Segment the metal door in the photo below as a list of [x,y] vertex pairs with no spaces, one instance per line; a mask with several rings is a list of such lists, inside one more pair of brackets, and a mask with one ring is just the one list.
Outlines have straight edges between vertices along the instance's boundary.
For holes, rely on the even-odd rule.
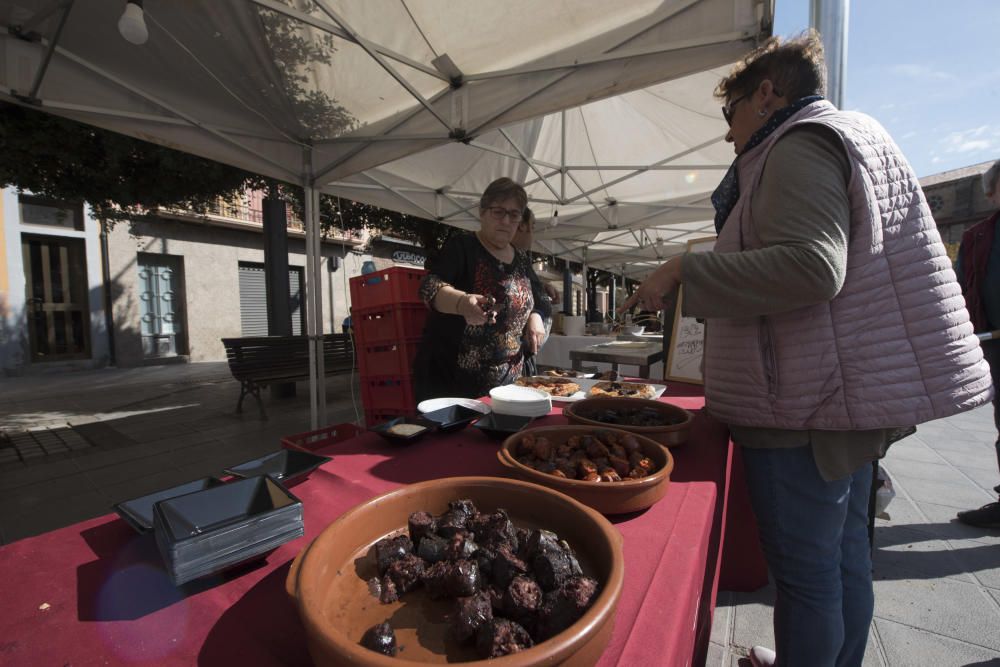
[[150,357],[175,356],[178,352],[178,338],[183,329],[182,325],[180,264],[178,258],[164,255],[140,254],[138,259],[140,286],[141,331],[144,355]]
[[28,327],[32,362],[90,358],[89,300],[84,239],[32,235],[22,235],[22,252],[26,283],[26,298]]
[[[243,336],[268,336],[268,316],[267,307],[265,269],[263,264],[246,262],[240,262],[238,266],[239,276],[241,331]],[[304,283],[304,270],[300,267],[289,267],[289,295],[292,330],[292,335],[302,335],[305,330],[305,312],[303,308],[302,287]]]

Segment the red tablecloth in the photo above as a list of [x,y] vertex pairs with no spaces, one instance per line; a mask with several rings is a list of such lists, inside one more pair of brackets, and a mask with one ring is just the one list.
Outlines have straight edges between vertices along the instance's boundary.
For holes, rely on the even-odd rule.
[[[456,434],[428,437],[407,447],[393,445],[372,434],[364,434],[322,451],[335,458],[291,489],[304,503],[306,536],[272,552],[266,560],[176,589],[165,575],[153,536],[138,536],[115,515],[98,518],[0,547],[0,665],[230,665],[308,664],[309,660],[298,616],[283,588],[291,558],[334,519],[353,506],[397,486],[434,477],[503,474],[495,456],[496,444],[473,428]],[[600,665],[684,665],[698,662],[706,647],[718,583],[736,590],[751,590],[767,581],[745,497],[732,497],[746,490],[730,483],[735,451],[724,428],[699,413],[689,443],[674,450],[675,468],[666,498],[645,512],[613,518],[624,538],[626,577],[612,638]],[[669,399],[685,408],[699,409],[704,399],[694,396]],[[551,415],[536,424],[563,423],[562,415]]]

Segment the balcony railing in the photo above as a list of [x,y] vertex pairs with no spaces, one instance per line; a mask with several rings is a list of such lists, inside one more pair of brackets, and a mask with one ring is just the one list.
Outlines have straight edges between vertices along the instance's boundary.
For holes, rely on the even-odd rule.
[[[249,192],[242,200],[230,201],[220,197],[207,208],[203,215],[223,220],[263,226],[263,193],[257,192]],[[324,237],[328,239],[342,240],[361,244],[367,236],[367,232],[363,230],[342,230],[334,228],[324,230]],[[291,205],[286,204],[287,228],[304,234],[304,222],[295,212]],[[169,212],[178,215],[198,216],[199,214],[189,210],[173,209]]]

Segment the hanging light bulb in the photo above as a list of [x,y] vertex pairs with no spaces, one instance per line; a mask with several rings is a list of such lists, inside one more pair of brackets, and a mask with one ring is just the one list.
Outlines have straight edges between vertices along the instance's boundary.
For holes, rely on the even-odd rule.
[[148,39],[148,31],[144,19],[144,14],[142,6],[142,0],[130,0],[126,5],[123,13],[118,23],[118,29],[123,38],[135,45],[142,45],[146,43]]

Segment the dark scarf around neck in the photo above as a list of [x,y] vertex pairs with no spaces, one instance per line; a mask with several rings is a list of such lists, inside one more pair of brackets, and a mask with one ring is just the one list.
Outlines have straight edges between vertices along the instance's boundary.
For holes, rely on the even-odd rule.
[[[739,189],[737,163],[739,156],[736,157],[719,185],[712,195],[711,200],[716,210],[715,221],[716,232],[720,232],[729,215],[739,198]],[[759,145],[792,116],[805,107],[824,98],[818,94],[801,98],[790,104],[778,110],[768,119],[767,123],[753,134],[739,155],[742,155]]]

